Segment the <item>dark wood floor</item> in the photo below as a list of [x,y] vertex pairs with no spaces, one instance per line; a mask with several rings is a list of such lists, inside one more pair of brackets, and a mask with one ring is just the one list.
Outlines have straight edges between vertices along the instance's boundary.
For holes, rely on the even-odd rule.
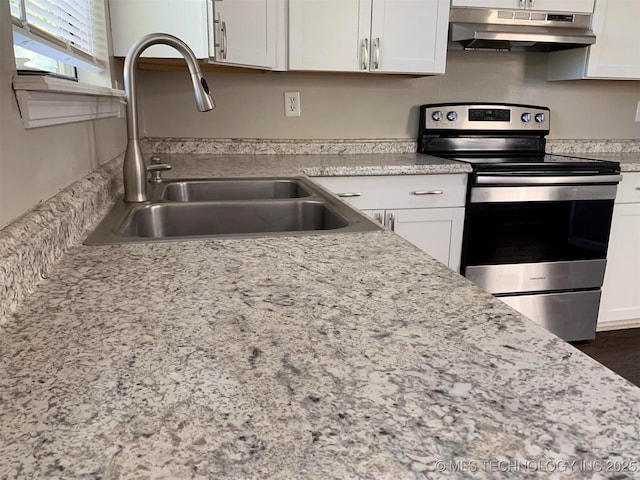
[[640,328],[597,332],[595,340],[578,342],[572,342],[572,345],[591,357],[636,385],[640,387]]

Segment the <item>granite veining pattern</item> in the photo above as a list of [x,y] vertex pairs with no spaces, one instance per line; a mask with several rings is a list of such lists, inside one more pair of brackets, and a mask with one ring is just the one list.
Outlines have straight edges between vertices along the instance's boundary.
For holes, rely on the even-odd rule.
[[417,148],[415,140],[399,139],[355,139],[351,140],[285,139],[220,139],[198,138],[158,138],[148,137],[143,142],[144,147],[147,152],[161,153],[186,154],[192,153],[199,154],[313,154],[374,154],[397,153],[410,153],[415,152]]
[[[0,470],[5,478],[172,478],[322,479],[339,478],[513,478],[513,470],[492,470],[487,461],[556,462],[634,462],[640,447],[640,390],[527,320],[390,232],[362,234],[73,248],[0,333],[1,394],[0,427]],[[478,471],[472,474],[451,471],[455,462],[477,462]],[[592,470],[574,468],[571,478],[606,478]],[[553,473],[538,472],[535,478],[561,478]],[[635,478],[629,470],[614,478]]]
[[9,315],[42,278],[46,278],[48,273],[70,245],[77,243],[84,235],[86,229],[105,213],[107,209],[121,192],[121,176],[122,155],[101,167],[57,194],[49,200],[41,204],[4,228],[0,230],[0,318],[0,324],[6,322]]
[[[2,231],[2,276],[39,270],[44,263],[25,247],[27,238],[48,257],[49,240],[58,249],[27,301],[14,301],[11,321],[0,324],[0,478],[129,479],[319,479],[562,478],[639,478],[640,390],[390,232],[85,247],[78,244],[78,236],[113,197],[120,164],[116,161],[65,191]],[[382,174],[388,171],[403,173],[452,173],[469,171],[469,165],[414,154],[345,156],[166,155],[173,168],[167,177]],[[57,231],[68,240],[50,239]],[[55,226],[62,215],[69,224]]]
[[200,155],[168,154],[160,155],[163,162],[171,164],[172,169],[162,175],[166,178],[199,177],[253,176],[293,176],[305,174],[309,176],[348,176],[426,174],[468,173],[472,171],[469,164],[416,153],[403,154],[380,154],[376,155],[362,154],[340,155]]
[[590,140],[583,139],[575,140],[547,139],[546,148],[548,153],[566,154],[589,153],[640,153],[640,140],[635,139],[623,140],[598,139]]

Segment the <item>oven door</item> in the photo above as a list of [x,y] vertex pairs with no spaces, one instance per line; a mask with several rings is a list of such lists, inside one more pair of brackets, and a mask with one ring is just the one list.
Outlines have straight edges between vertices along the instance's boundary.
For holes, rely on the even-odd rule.
[[616,188],[616,184],[550,185],[484,185],[476,181],[471,189],[466,219],[462,264],[462,273],[491,293],[502,293],[548,291],[571,289],[599,288],[602,283]]
[[592,177],[583,179],[592,183],[568,185],[569,178],[561,178],[562,185],[546,184],[518,185],[487,182],[485,177],[473,181],[467,207],[461,273],[488,292],[500,297],[503,301],[560,337],[569,341],[594,338],[602,283],[604,278],[608,242],[617,184],[595,184]]

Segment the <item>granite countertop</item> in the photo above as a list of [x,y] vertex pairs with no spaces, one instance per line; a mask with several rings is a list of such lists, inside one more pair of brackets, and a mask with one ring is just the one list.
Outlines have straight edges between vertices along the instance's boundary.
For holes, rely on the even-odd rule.
[[[298,479],[359,478],[508,478],[525,475],[557,479],[569,472],[575,478],[637,478],[640,446],[640,390],[528,320],[388,230],[368,233],[105,246],[74,245],[0,330],[0,478],[159,478]],[[341,164],[305,165],[311,159],[243,158],[172,156],[167,158],[176,176],[227,175],[273,175],[341,171]],[[406,159],[394,165],[428,171],[426,167],[410,166]],[[450,174],[453,167],[435,163],[434,168]],[[352,159],[355,170],[372,162]]]
[[386,175],[467,173],[473,171],[469,164],[417,153],[393,154],[307,155],[215,155],[210,154],[200,155],[168,154],[160,155],[162,160],[172,165],[172,169],[162,175],[167,178],[178,178],[188,176],[222,177],[229,176],[268,176],[281,175],[338,176]]

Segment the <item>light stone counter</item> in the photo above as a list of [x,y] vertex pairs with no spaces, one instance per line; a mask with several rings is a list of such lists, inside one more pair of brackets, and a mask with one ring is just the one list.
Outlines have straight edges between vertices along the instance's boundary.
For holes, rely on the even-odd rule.
[[[638,478],[640,442],[640,390],[520,315],[390,232],[87,247],[75,244],[0,329],[0,478],[121,479],[305,479],[356,478],[397,480],[408,478]],[[240,159],[170,157],[176,176],[292,174],[311,167],[299,164],[257,163]]]
[[417,153],[398,153],[394,154],[360,154],[338,155],[327,154],[317,155],[230,155],[218,154],[196,155],[174,154],[161,154],[160,157],[163,161],[172,165],[172,170],[164,173],[162,177],[171,178],[190,176],[204,177],[301,175],[318,176],[404,175],[413,174],[435,174],[468,173],[472,171],[469,164]]

